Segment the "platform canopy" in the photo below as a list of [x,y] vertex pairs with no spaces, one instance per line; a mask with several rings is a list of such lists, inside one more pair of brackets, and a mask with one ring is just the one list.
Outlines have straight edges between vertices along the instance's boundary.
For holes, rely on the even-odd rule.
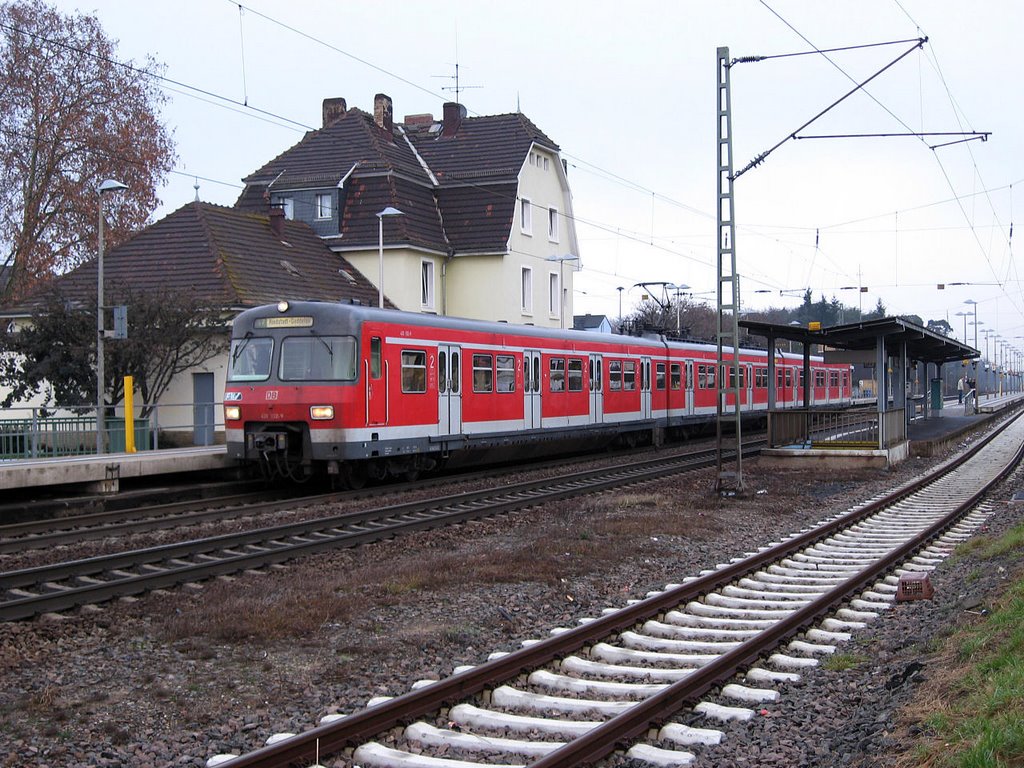
[[886,317],[811,330],[802,326],[771,323],[741,319],[738,324],[753,335],[800,342],[806,345],[816,344],[837,349],[861,351],[875,350],[879,337],[885,338],[885,346],[890,349],[905,345],[908,357],[914,360],[938,364],[981,357],[979,351],[956,340],[899,317]]

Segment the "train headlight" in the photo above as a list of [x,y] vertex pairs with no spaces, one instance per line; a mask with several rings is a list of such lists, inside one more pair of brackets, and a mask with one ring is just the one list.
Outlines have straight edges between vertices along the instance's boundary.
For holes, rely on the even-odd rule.
[[224,407],[225,420],[230,421],[239,420],[241,417],[241,410],[240,406],[234,405],[229,405]]
[[334,418],[334,407],[329,405],[324,406],[310,406],[310,416],[312,420],[329,420]]
[[278,302],[277,307],[278,311],[282,313],[287,312],[290,306],[288,301],[283,300]]

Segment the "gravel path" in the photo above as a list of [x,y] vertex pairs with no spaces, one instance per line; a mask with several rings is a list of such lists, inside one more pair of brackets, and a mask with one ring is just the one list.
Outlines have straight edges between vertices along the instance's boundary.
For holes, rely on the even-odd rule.
[[[836,473],[818,484],[798,472],[761,470],[756,459],[744,464],[750,495],[722,500],[712,494],[712,474],[704,472],[488,521],[312,558],[298,563],[55,618],[0,626],[0,766],[201,766],[213,753],[251,751],[273,733],[307,730],[324,714],[357,710],[373,695],[404,693],[415,680],[449,673],[455,665],[481,662],[491,651],[515,649],[520,642],[673,582],[840,511],[921,471],[930,462],[911,460],[895,470]],[[978,575],[966,558],[935,573],[936,599],[904,605],[854,638],[847,652],[864,656],[861,664],[840,673],[817,670],[783,689],[783,698],[753,724],[732,729],[721,752],[709,752],[702,764],[720,766],[795,766],[886,765],[887,754],[905,747],[892,736],[894,713],[929,671],[927,655],[946,628],[972,617],[962,606],[970,597],[982,600],[1006,576],[991,568]],[[1004,504],[991,529],[999,530],[1022,517],[1020,506]],[[1006,498],[1023,483],[1015,478]]]

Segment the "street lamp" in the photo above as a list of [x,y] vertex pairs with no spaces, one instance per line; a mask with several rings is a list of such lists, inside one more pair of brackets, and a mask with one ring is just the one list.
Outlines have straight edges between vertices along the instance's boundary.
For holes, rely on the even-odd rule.
[[690,290],[690,286],[685,284],[670,284],[666,284],[666,288],[675,292],[676,308],[676,328],[677,336],[681,336],[680,304],[679,299],[682,291]]
[[109,192],[119,191],[127,189],[127,185],[113,179],[105,179],[98,188],[99,203],[98,208],[97,310],[97,346],[96,368],[97,382],[96,386],[97,414],[96,441],[98,455],[104,453],[104,396],[105,392],[104,345],[104,320],[103,315],[104,293],[104,276],[103,267],[104,245],[104,195]]
[[385,217],[390,217],[404,215],[404,213],[396,208],[389,206],[376,214],[379,220],[379,280],[378,284],[379,292],[379,307],[384,308],[384,268],[383,245],[383,222]]
[[979,303],[972,299],[967,299],[964,303],[972,306],[972,314],[974,318],[975,331],[974,336],[974,348],[978,349],[977,324],[977,304]]
[[564,330],[565,303],[564,276],[564,261],[578,261],[579,257],[571,254],[549,256],[544,260],[553,262],[557,261],[559,264],[559,307],[560,327]]

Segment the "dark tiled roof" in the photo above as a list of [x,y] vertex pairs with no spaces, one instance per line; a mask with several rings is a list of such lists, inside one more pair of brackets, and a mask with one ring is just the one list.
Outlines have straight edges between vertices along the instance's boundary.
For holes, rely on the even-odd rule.
[[[146,292],[188,291],[214,306],[232,307],[253,306],[281,300],[356,300],[364,304],[377,305],[378,290],[342,257],[330,251],[320,237],[304,223],[284,220],[281,239],[273,235],[268,215],[261,215],[196,201],[182,207],[104,255],[104,282],[112,287],[121,282]],[[95,259],[58,278],[58,285],[67,297],[84,301],[95,298],[96,266]]]
[[463,181],[479,182],[515,181],[526,158],[531,144],[535,142],[557,152],[560,148],[527,118],[520,113],[464,118],[455,136],[445,137],[438,131],[431,132],[428,127],[417,126],[407,132],[410,139],[442,186]]
[[[316,186],[333,187],[358,163],[358,170],[363,173],[397,171],[429,183],[422,167],[407,143],[397,134],[390,141],[368,113],[353,108],[347,111],[340,119],[324,128],[309,132],[295,145],[243,180],[248,184],[262,186],[273,181],[273,189]],[[243,192],[239,202],[246,198],[247,190]]]
[[334,249],[364,249],[378,245],[378,212],[391,205],[405,214],[385,222],[385,242],[402,243],[440,252],[505,252],[515,214],[518,175],[534,142],[557,152],[558,146],[521,113],[463,118],[455,134],[446,138],[432,121],[418,121],[394,130],[392,143],[367,113],[351,108],[342,118],[317,131],[308,132],[301,141],[245,179],[248,184],[236,204],[239,209],[263,212],[267,207],[266,184],[272,183],[271,190],[282,193],[290,189],[333,188],[348,175],[342,190],[340,235],[327,240]]
[[504,250],[507,245],[516,207],[517,184],[513,183],[466,186],[444,187],[438,190],[437,197],[447,236],[456,253],[464,252]]

